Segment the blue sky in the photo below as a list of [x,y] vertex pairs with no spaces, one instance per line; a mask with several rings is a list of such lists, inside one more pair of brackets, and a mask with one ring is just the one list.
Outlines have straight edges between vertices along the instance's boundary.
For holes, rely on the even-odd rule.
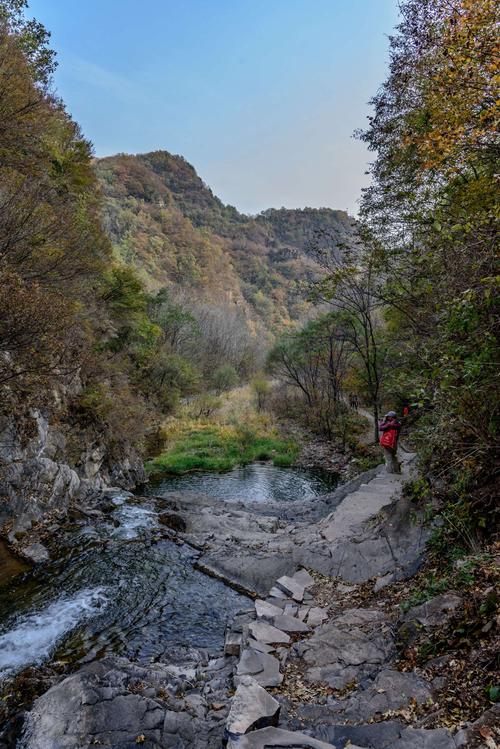
[[352,138],[353,129],[364,126],[369,109],[367,103],[386,76],[388,37],[397,21],[397,0],[153,0],[31,0],[29,12],[43,22],[52,33],[52,45],[58,53],[59,65],[55,78],[56,88],[100,156],[121,152],[139,153],[162,148],[183,155],[223,200],[250,214],[269,207],[327,206],[355,211],[362,185],[367,184],[366,169],[369,156],[363,145]]

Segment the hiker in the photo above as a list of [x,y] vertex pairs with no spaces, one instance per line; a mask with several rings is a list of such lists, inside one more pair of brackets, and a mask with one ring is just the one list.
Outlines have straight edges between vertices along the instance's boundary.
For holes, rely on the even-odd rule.
[[402,424],[397,419],[396,413],[390,410],[379,424],[379,430],[381,433],[380,440],[380,444],[383,449],[387,473],[401,473],[401,466],[397,459],[397,446],[399,434]]

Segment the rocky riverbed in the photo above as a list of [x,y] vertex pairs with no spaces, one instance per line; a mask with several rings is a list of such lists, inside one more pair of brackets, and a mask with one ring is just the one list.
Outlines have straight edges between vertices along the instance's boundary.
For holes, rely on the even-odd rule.
[[[450,749],[469,745],[478,726],[463,726],[459,729],[427,726],[418,710],[438,700],[445,676],[418,668],[402,669],[398,661],[399,639],[422,629],[441,626],[463,604],[460,595],[443,595],[403,613],[391,598],[390,591],[415,573],[422,563],[429,530],[401,495],[401,477],[387,476],[381,467],[313,501],[278,504],[222,502],[192,492],[148,499],[160,514],[165,532],[196,551],[196,567],[248,596],[246,603],[229,620],[223,649],[165,645],[154,662],[141,662],[118,653],[92,660],[74,673],[55,678],[53,686],[36,700],[23,719],[18,749],[82,749],[97,745],[125,749],[134,747],[215,749],[226,743],[233,749],[272,747],[389,749]],[[487,726],[498,717],[493,710],[483,718]],[[411,470],[411,456],[406,456],[405,475]]]

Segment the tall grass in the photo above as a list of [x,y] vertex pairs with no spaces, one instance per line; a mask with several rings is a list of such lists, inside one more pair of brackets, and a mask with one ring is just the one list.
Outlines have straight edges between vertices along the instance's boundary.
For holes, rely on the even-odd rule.
[[148,463],[147,468],[150,473],[161,472],[177,474],[197,470],[226,471],[238,465],[244,465],[257,460],[272,460],[275,465],[288,466],[293,463],[298,453],[298,445],[291,441],[281,439],[272,434],[262,434],[248,427],[211,424],[191,424],[178,432],[170,441],[166,450]]

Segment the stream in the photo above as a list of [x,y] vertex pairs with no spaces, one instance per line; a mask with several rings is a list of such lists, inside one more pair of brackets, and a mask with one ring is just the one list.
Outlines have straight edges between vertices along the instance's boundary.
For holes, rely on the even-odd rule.
[[[186,545],[179,545],[163,537],[153,499],[118,496],[113,501],[115,506],[103,519],[70,521],[58,528],[49,544],[50,562],[27,569],[25,565],[16,565],[4,554],[0,559],[0,679],[12,676],[27,666],[40,665],[49,660],[76,666],[112,653],[119,654],[140,662],[149,662],[168,658],[168,650],[174,646],[195,647],[216,651],[222,647],[226,623],[237,611],[248,607],[248,599],[220,582],[195,569],[192,563],[198,554]],[[226,500],[269,502],[311,498],[332,489],[331,485],[317,473],[290,468],[279,468],[266,464],[254,464],[222,474],[205,473],[163,478],[147,489],[150,494],[163,495],[173,491],[197,491]]]

